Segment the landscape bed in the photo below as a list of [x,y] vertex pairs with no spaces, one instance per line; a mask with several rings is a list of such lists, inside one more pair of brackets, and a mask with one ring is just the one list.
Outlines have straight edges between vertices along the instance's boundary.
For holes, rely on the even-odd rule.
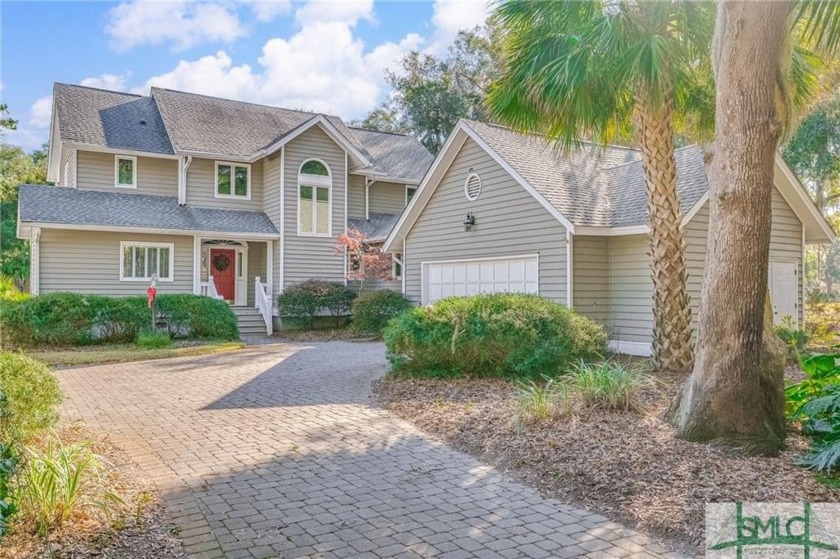
[[411,422],[433,436],[520,478],[546,495],[594,509],[662,539],[671,548],[695,554],[704,543],[704,503],[737,501],[840,502],[840,482],[819,479],[817,475],[793,463],[808,450],[808,440],[793,431],[788,436],[788,449],[777,458],[735,457],[705,445],[676,440],[673,430],[662,417],[684,376],[653,374],[655,382],[641,393],[643,412],[619,411],[578,407],[568,415],[542,421],[521,421],[518,417],[517,387],[514,383],[498,379],[421,379],[391,374],[375,386],[376,396],[386,409]]
[[135,344],[111,344],[96,346],[87,346],[71,348],[28,350],[27,355],[52,367],[61,367],[129,362],[178,357],[198,356],[239,350],[246,346],[241,342],[204,342],[178,341],[172,347],[149,349],[138,348]]
[[[0,559],[20,559],[38,557],[73,559],[111,557],[125,559],[143,559],[151,557],[175,558],[184,556],[182,545],[151,482],[125,454],[106,438],[97,438],[90,448],[102,459],[108,484],[124,502],[108,517],[92,514],[76,514],[57,530],[52,532],[45,538],[39,537],[20,526],[0,543]],[[66,442],[94,440],[92,435],[75,426],[60,430],[59,437]]]

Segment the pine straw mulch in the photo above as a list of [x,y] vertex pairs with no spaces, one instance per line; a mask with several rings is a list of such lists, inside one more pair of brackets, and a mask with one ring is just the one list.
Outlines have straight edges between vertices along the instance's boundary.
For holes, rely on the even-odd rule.
[[118,506],[109,518],[97,511],[87,511],[76,514],[45,539],[32,534],[32,528],[19,521],[14,524],[12,531],[0,544],[0,559],[46,558],[55,559],[111,558],[130,559],[144,559],[177,558],[185,556],[180,539],[175,536],[164,507],[152,484],[122,450],[106,438],[98,440],[75,425],[61,430],[59,436],[65,444],[77,441],[92,441],[91,450],[101,457],[105,467],[104,480],[109,489],[118,495],[125,504]]
[[704,503],[741,501],[840,502],[840,490],[831,489],[818,482],[814,474],[793,464],[794,459],[808,449],[806,439],[791,431],[788,450],[776,458],[731,456],[707,446],[678,440],[662,416],[683,378],[658,374],[656,386],[642,394],[644,413],[577,408],[571,415],[542,422],[517,422],[516,386],[501,380],[447,380],[415,379],[389,375],[374,387],[381,404],[393,413],[416,424],[427,433],[500,468],[551,497],[590,508],[663,539],[668,547],[696,554],[704,540]]

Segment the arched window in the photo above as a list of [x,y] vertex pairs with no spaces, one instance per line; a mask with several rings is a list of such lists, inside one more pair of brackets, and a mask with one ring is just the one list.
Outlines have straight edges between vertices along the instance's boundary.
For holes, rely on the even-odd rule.
[[322,160],[311,159],[304,162],[299,169],[298,180],[299,187],[298,206],[298,235],[331,236],[331,190],[332,182],[330,169]]

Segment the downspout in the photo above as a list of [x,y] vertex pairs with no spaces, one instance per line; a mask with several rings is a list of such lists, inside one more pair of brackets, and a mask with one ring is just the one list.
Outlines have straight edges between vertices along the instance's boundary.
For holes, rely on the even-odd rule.
[[371,179],[367,176],[365,176],[365,219],[368,220],[370,219],[369,215],[370,211],[369,196],[369,192],[370,186],[376,182],[376,179]]
[[187,174],[189,168],[192,162],[192,156],[186,156],[179,159],[179,173],[178,196],[178,204],[182,206],[186,205]]
[[[346,234],[348,230],[348,211],[349,183],[348,154],[345,150],[345,180],[344,203],[344,233]],[[344,286],[348,286],[348,257],[347,246],[344,247],[343,278]]]

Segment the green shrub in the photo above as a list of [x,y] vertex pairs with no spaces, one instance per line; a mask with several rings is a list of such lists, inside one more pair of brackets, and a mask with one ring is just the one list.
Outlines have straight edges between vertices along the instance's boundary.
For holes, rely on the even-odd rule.
[[0,443],[11,443],[27,440],[40,431],[51,427],[58,418],[55,408],[62,398],[57,381],[46,365],[18,353],[0,352],[0,391],[5,397],[5,407],[0,428]]
[[607,361],[598,363],[579,363],[574,369],[564,380],[568,385],[571,392],[585,405],[609,409],[630,410],[637,410],[641,408],[640,397],[640,392],[644,389],[651,386],[653,382],[651,377],[646,374],[639,368],[627,368],[619,363]]
[[26,448],[25,466],[18,479],[18,487],[15,494],[22,520],[33,524],[40,535],[45,536],[75,514],[97,511],[109,513],[115,505],[122,502],[118,496],[107,489],[107,484],[102,475],[103,468],[99,457],[90,450],[89,443],[82,441],[67,446],[57,439],[50,439],[43,450]]
[[796,353],[802,351],[808,345],[809,337],[807,332],[799,327],[799,325],[794,323],[790,317],[785,317],[781,325],[777,326],[775,329],[777,336],[790,348],[794,358]]
[[29,298],[28,294],[20,291],[15,283],[14,279],[4,276],[0,276],[0,299],[5,300],[10,300],[14,301],[23,300]]
[[356,296],[356,291],[340,283],[311,279],[286,288],[278,298],[278,307],[282,316],[299,320],[307,328],[312,328],[315,317],[324,309],[337,318],[347,315]]
[[[13,501],[13,493],[12,478],[17,473],[18,459],[16,443],[0,441],[0,539],[8,532],[9,524],[12,517],[18,511]],[[4,393],[0,392],[0,425],[6,425],[11,418],[11,411],[8,405],[8,401]]]
[[141,332],[138,336],[136,344],[139,348],[146,349],[156,349],[167,348],[172,345],[172,341],[169,335],[164,332]]
[[800,365],[807,378],[786,388],[786,412],[791,419],[802,423],[803,433],[812,438],[812,451],[800,460],[801,464],[818,471],[829,473],[840,471],[840,355],[818,354],[801,359]]
[[354,302],[352,307],[353,319],[352,327],[360,332],[381,333],[388,322],[410,308],[411,304],[402,294],[392,290],[385,289],[363,294]]
[[[171,294],[157,296],[156,307],[159,322],[163,322],[172,338],[207,339],[226,341],[239,340],[238,321],[229,304],[221,300],[189,294]],[[149,320],[148,310],[146,310],[146,324]]]
[[[107,342],[130,342],[135,340],[140,332],[151,327],[151,312],[144,297],[111,297],[70,293],[51,293],[19,301],[0,300],[0,325],[3,347],[76,346]],[[156,305],[158,323],[173,337],[204,339],[238,340],[237,319],[227,303],[215,299],[189,294],[159,295]]]
[[430,306],[413,308],[389,322],[383,333],[389,360],[394,370],[414,375],[444,377],[451,376],[538,378],[543,375],[555,376],[566,371],[578,360],[596,358],[605,352],[606,334],[598,324],[566,307],[535,295],[521,294],[486,294],[466,297],[452,297],[441,300]]

